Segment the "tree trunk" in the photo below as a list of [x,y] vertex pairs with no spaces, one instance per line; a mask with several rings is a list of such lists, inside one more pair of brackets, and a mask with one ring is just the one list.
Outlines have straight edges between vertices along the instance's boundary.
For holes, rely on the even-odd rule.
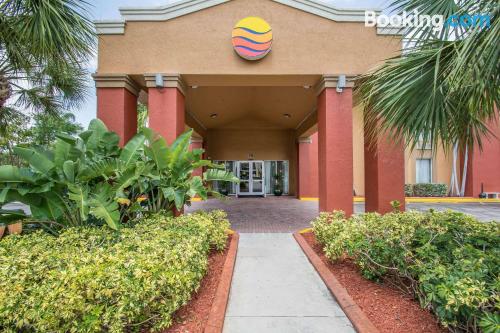
[[3,73],[0,73],[0,108],[2,108],[10,97],[12,93],[12,89],[10,85],[8,80]]

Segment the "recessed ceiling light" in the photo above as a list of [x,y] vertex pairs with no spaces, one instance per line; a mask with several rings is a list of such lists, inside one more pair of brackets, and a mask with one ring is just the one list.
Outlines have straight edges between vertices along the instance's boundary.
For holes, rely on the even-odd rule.
[[286,113],[282,115],[286,118],[291,118],[291,115],[288,113]]
[[309,85],[304,85],[303,88],[305,89],[309,89],[312,87]]
[[214,119],[218,117],[218,114],[216,113],[212,113],[211,115],[210,113],[210,118]]
[[192,89],[196,89],[199,87],[196,85],[191,86]]

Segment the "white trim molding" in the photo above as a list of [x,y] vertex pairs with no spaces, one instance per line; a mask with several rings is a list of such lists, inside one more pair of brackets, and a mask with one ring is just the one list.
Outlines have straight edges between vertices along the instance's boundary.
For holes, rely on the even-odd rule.
[[302,144],[312,144],[312,138],[310,137],[307,137],[303,138],[299,138],[297,139],[297,143]]
[[195,12],[214,6],[230,1],[231,0],[183,0],[161,6],[145,7],[120,7],[119,10],[123,18],[127,21],[164,21]]
[[338,22],[365,22],[365,11],[374,11],[379,15],[382,11],[379,9],[355,9],[339,8],[314,0],[272,0],[274,1],[300,10]]
[[[327,75],[323,75],[321,79],[319,81],[314,88],[317,95],[321,94],[322,91],[326,88],[337,88],[337,86],[339,75],[335,75],[329,74]],[[350,88],[354,87],[354,81],[357,76],[358,75],[346,75],[346,83],[345,88]]]
[[[123,20],[115,21],[96,21],[95,24],[97,34],[124,34],[125,26],[127,21],[165,21],[225,3],[232,0],[181,0],[161,6],[129,7],[124,7],[118,8]],[[340,8],[315,0],[270,0],[314,15],[338,22],[365,22],[365,11],[374,11],[378,16],[382,12],[380,8],[372,9],[356,9]],[[393,27],[377,27],[377,34],[382,35],[401,35],[401,32]]]
[[139,85],[135,83],[131,77],[125,74],[105,74],[94,73],[92,76],[95,82],[96,88],[124,88],[136,96],[138,96],[141,89]]
[[377,34],[380,35],[384,35],[403,36],[404,34],[404,28],[397,26],[389,25],[387,26],[377,26]]
[[125,26],[126,24],[124,20],[111,20],[107,21],[103,20],[104,21],[94,21],[95,28],[98,35],[107,35],[120,34],[124,34],[125,30]]
[[[163,80],[163,87],[168,88],[176,88],[186,97],[186,85],[181,75],[179,74],[165,74],[161,73]],[[149,74],[144,74],[145,81],[148,88],[156,88],[156,74],[147,73]]]

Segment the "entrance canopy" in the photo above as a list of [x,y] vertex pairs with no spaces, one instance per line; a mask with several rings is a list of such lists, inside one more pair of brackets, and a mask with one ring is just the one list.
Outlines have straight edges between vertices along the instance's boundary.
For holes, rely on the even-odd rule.
[[[383,60],[399,54],[402,40],[390,30],[364,26],[364,10],[338,9],[318,1],[308,0],[186,0],[159,7],[121,9],[123,20],[96,22],[99,35],[98,69],[95,75],[98,101],[98,117],[121,136],[123,144],[135,134],[137,127],[137,99],[148,105],[149,126],[171,142],[187,128],[193,128],[197,134],[192,147],[205,148],[207,158],[223,162],[259,160],[261,169],[279,162],[287,167],[289,193],[299,196],[307,183],[314,182],[321,210],[342,209],[351,214],[353,193],[358,193],[367,181],[374,182],[367,200],[368,209],[390,210],[388,202],[394,199],[403,201],[404,167],[402,146],[389,153],[383,145],[374,144],[375,152],[364,149],[362,115],[353,111],[352,91],[355,77],[377,66]],[[393,160],[391,173],[384,174],[380,165]],[[263,55],[262,59],[252,61],[241,54]],[[379,183],[388,184],[384,191],[379,191]],[[371,169],[363,161],[369,158]],[[249,25],[239,26],[241,21]]]

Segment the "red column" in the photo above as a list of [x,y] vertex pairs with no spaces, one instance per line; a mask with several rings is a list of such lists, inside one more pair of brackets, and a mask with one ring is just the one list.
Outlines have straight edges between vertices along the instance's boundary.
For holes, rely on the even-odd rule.
[[135,135],[137,131],[137,98],[139,91],[139,87],[127,75],[115,74],[95,74],[93,76],[96,83],[97,101],[97,117],[105,123],[109,130],[116,132],[120,137],[120,145],[123,145]]
[[164,137],[169,145],[181,134],[185,131],[185,102],[183,85],[179,75],[163,75],[164,83],[164,87],[156,87],[156,84],[154,75],[146,75],[146,81],[148,88],[148,101],[149,123],[150,128]]
[[344,88],[342,92],[337,92],[335,88],[329,87],[323,88],[318,98],[318,133],[319,189],[319,207],[320,211],[324,211],[343,210],[348,216],[353,214],[353,135],[352,112],[352,88]]
[[[203,149],[203,140],[201,139],[193,138],[190,143],[190,149],[191,151],[195,149]],[[194,170],[192,174],[194,176],[202,176],[203,172],[203,170],[202,168],[198,168]]]
[[481,192],[481,184],[483,184],[483,190],[486,192],[500,192],[500,127],[498,121],[493,121],[489,124],[489,128],[495,137],[483,138],[482,143],[482,152],[477,145],[469,156],[467,171],[467,175],[465,192],[465,196],[474,197],[478,197]]
[[319,194],[318,185],[319,185],[318,176],[318,136],[317,133],[306,139],[299,139],[298,144],[298,185],[297,198],[317,198]]
[[400,202],[402,212],[405,208],[405,201],[404,186],[405,182],[404,159],[404,146],[401,144],[394,144],[385,136],[378,137],[372,145],[370,142],[365,128],[364,161],[365,165],[365,212],[377,212],[384,214],[392,211],[391,201],[396,200]]

